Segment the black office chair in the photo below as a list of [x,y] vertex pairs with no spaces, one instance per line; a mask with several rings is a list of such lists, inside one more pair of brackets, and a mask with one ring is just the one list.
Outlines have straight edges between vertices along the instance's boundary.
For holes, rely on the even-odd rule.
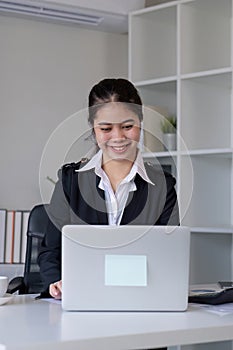
[[24,276],[19,276],[12,279],[9,283],[7,292],[12,294],[18,291],[18,294],[40,293],[43,289],[42,282],[40,277],[39,266],[37,262],[38,253],[40,244],[44,236],[49,220],[46,209],[48,206],[48,204],[41,204],[35,206],[31,211],[29,216],[27,232],[27,241],[25,262],[24,271]]

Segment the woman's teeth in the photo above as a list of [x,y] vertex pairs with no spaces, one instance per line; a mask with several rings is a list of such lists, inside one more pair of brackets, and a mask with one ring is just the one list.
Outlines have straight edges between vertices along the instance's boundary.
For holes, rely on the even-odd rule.
[[126,145],[122,146],[112,146],[112,148],[118,151],[122,151],[123,150],[126,148]]

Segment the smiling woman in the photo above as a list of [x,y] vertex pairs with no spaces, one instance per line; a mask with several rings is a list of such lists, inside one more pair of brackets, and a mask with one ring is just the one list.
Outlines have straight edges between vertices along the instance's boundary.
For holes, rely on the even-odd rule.
[[142,101],[135,87],[127,79],[104,79],[92,88],[89,97],[89,122],[93,128],[93,132],[97,145],[102,151],[102,167],[108,177],[114,192],[116,191],[118,185],[130,171],[131,167],[137,156],[137,148],[140,137],[141,122],[143,118],[142,111]]
[[138,146],[141,129],[141,122],[143,118],[141,98],[133,84],[125,79],[104,79],[94,86],[89,95],[89,114],[88,119],[97,148],[97,152],[90,160],[77,163],[65,164],[58,173],[59,180],[56,185],[49,207],[50,224],[48,228],[40,250],[39,260],[41,275],[44,284],[45,292],[49,292],[54,298],[61,298],[62,294],[61,271],[61,228],[67,224],[116,225],[179,225],[179,213],[175,188],[176,181],[171,175],[164,172],[161,167],[155,167],[144,162]]
[[137,153],[137,147],[140,137],[140,121],[136,114],[129,109],[126,105],[119,102],[112,102],[105,105],[102,109],[98,111],[94,123],[94,130],[97,143],[103,154],[102,163],[103,169],[111,179],[111,173],[117,174],[119,175],[118,182],[114,186],[115,190],[120,181],[125,177],[125,173],[129,172],[133,162],[135,161]]

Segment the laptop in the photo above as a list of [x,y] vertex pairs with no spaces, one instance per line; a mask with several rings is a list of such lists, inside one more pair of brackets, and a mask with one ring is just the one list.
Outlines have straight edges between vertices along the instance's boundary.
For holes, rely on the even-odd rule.
[[62,230],[62,309],[70,311],[186,311],[188,302],[190,242],[190,228],[179,226],[141,226],[125,225],[119,226],[65,225]]

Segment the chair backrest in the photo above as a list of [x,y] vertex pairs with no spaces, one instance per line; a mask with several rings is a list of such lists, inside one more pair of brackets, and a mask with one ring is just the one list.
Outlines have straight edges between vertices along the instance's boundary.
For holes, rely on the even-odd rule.
[[49,220],[48,215],[46,210],[49,204],[41,204],[35,206],[31,211],[29,216],[27,234],[27,243],[25,263],[24,276],[24,282],[25,288],[24,293],[39,293],[43,290],[42,282],[40,277],[39,266],[37,262],[38,254],[40,245],[43,238],[45,234]]

